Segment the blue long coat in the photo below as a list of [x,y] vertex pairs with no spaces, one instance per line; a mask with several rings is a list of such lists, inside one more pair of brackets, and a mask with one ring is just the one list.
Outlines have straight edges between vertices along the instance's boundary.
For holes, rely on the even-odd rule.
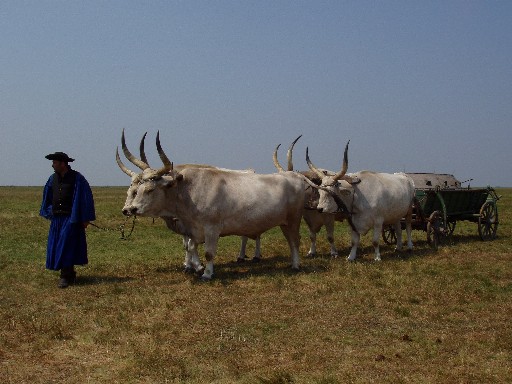
[[46,269],[59,270],[65,267],[70,267],[74,265],[84,265],[88,263],[87,252],[87,245],[85,231],[82,223],[95,220],[95,212],[93,196],[90,186],[84,176],[77,172],[73,197],[72,210],[71,215],[53,217],[52,210],[53,189],[52,187],[54,174],[50,176],[43,190],[43,198],[39,215],[51,221],[48,239],[46,263]]

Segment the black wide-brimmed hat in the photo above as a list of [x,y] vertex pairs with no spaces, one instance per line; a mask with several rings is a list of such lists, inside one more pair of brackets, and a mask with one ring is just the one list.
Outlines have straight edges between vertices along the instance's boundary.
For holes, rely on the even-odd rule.
[[69,157],[66,153],[62,152],[55,152],[55,153],[45,156],[46,159],[53,160],[61,161],[66,162],[73,162],[75,159]]

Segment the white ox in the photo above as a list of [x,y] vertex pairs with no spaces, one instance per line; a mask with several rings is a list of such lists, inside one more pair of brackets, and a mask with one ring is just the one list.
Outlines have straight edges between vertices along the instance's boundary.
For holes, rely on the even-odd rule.
[[[334,227],[335,221],[341,222],[347,218],[346,214],[339,212],[334,214],[324,213],[320,213],[317,209],[319,198],[318,189],[308,185],[305,191],[305,205],[303,215],[304,220],[308,226],[310,242],[311,242],[307,256],[312,257],[316,256],[316,242],[317,234],[325,225],[328,240],[330,247],[330,254],[333,258],[338,256],[338,252],[335,245],[334,238]],[[287,152],[287,171],[293,171],[293,150],[294,146],[302,135],[294,139]],[[307,171],[298,172],[317,185],[320,185],[322,180],[315,172]],[[273,159],[274,165],[279,172],[284,172],[285,170],[279,162],[277,154],[280,144],[274,149]],[[330,174],[333,175],[335,174],[325,170],[321,170],[324,175]]]
[[[142,180],[143,174],[145,170],[150,168],[144,150],[144,143],[147,132],[142,137],[140,145],[140,159],[136,158],[127,148],[123,129],[121,141],[123,151],[127,159],[142,170],[142,173],[137,173],[130,170],[123,164],[120,158],[118,150],[116,150],[116,162],[122,171],[131,177],[131,183],[127,191],[127,195],[123,209],[123,214],[130,216],[129,209],[136,195],[138,187]],[[184,267],[186,272],[194,271],[201,268],[201,264],[198,256],[197,245],[192,242],[184,233],[185,229],[178,219],[174,217],[160,217],[164,221],[169,229],[178,234],[183,235],[183,245],[185,249],[185,258]],[[242,261],[246,259],[246,249],[248,238],[242,235],[241,242],[241,248],[237,260]],[[217,168],[213,166],[201,164],[183,164],[174,166],[174,169],[179,171],[187,167],[206,168]],[[253,261],[257,261],[261,260],[260,241],[259,235],[255,240],[255,247]],[[157,147],[160,146],[159,137],[157,133]],[[254,172],[252,171],[239,171],[242,172]]]
[[360,241],[360,236],[365,234],[373,227],[373,245],[375,249],[375,260],[380,261],[379,239],[382,232],[383,225],[394,225],[397,237],[397,250],[402,250],[402,241],[400,220],[405,216],[408,245],[408,249],[412,250],[411,230],[412,206],[415,195],[414,183],[410,177],[403,173],[392,174],[363,171],[350,174],[346,174],[348,163],[347,156],[348,142],[345,148],[343,164],[341,171],[334,175],[325,175],[310,161],[308,151],[306,149],[306,159],[310,169],[323,179],[319,188],[320,196],[318,206],[318,211],[334,213],[341,210],[347,212],[352,229],[352,246],[348,260],[353,261],[356,257],[357,248]]
[[129,214],[154,217],[175,217],[181,223],[184,234],[188,236],[194,244],[205,243],[206,266],[202,278],[207,281],[212,278],[214,270],[213,262],[217,251],[218,240],[220,236],[236,235],[255,238],[264,232],[276,226],[280,227],[289,244],[293,269],[298,269],[300,262],[299,257],[300,225],[304,203],[304,178],[293,172],[264,175],[253,173],[235,172],[211,168],[185,168],[180,171],[174,170],[172,164],[158,144],[157,149],[164,166],[157,170],[149,168],[143,171],[141,180],[129,210]]

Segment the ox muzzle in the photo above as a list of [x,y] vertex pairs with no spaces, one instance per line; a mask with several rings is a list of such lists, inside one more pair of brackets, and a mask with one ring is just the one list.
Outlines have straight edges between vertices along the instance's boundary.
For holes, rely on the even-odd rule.
[[122,211],[123,215],[128,216],[132,216],[136,215],[137,211],[137,208],[132,206],[132,207],[125,208],[124,207]]

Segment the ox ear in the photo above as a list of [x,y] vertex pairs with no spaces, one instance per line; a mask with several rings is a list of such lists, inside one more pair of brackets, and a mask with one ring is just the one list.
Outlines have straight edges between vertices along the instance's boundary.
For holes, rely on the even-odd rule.
[[178,175],[168,176],[163,176],[162,178],[164,182],[163,183],[164,187],[166,188],[170,188],[175,186],[178,182],[182,181],[184,177],[183,176],[181,173],[176,174]]
[[360,184],[361,180],[359,177],[350,175],[345,175],[340,179],[347,182],[352,185]]
[[339,182],[337,187],[338,191],[339,191],[340,195],[344,195],[346,196],[350,195],[353,191],[353,189],[352,185],[345,186],[343,182]]

